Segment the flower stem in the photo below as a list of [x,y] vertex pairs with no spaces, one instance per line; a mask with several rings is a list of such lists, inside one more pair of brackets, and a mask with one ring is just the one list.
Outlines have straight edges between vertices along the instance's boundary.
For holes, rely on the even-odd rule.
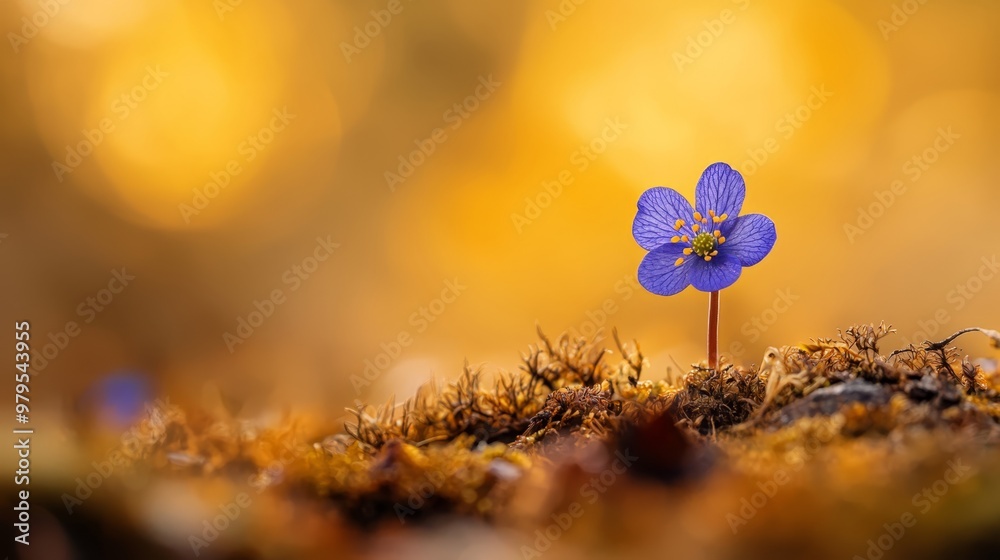
[[720,307],[720,291],[714,291],[710,293],[710,299],[708,321],[708,339],[707,343],[708,349],[708,366],[712,369],[716,369],[718,365],[718,331]]

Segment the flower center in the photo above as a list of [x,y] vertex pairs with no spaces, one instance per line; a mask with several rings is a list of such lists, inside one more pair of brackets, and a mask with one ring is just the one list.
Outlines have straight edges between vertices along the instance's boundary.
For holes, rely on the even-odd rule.
[[[677,235],[672,237],[671,243],[689,243],[692,245],[682,251],[685,256],[695,255],[707,261],[718,255],[717,247],[725,243],[726,239],[717,227],[728,218],[728,214],[717,215],[714,210],[708,210],[709,216],[705,217],[699,212],[694,212],[691,230],[695,235],[693,239],[686,235]],[[677,219],[673,228],[678,231],[687,224],[684,219]],[[675,262],[675,266],[681,266],[685,261],[685,257],[679,257]]]
[[693,253],[701,257],[709,256],[714,250],[716,246],[716,237],[711,233],[699,233],[692,241],[691,246]]

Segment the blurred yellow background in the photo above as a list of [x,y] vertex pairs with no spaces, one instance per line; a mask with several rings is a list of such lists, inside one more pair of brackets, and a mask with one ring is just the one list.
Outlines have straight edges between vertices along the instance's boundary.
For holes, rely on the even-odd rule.
[[[740,363],[758,362],[767,346],[797,343],[855,323],[887,321],[901,330],[894,342],[941,337],[964,326],[999,326],[995,217],[1000,201],[995,177],[1000,143],[1000,4],[984,1],[783,1],[639,2],[575,1],[505,2],[426,1],[314,2],[22,0],[3,3],[0,24],[9,44],[0,60],[3,108],[0,249],[5,317],[32,322],[36,389],[48,406],[69,416],[96,379],[118,372],[139,372],[175,401],[228,404],[243,415],[288,405],[338,416],[343,405],[406,395],[433,376],[454,378],[464,362],[513,369],[538,324],[552,336],[566,330],[587,335],[616,326],[625,338],[638,338],[657,375],[703,359],[707,295],[691,289],[667,299],[639,290],[633,276],[644,252],[630,237],[636,199],[647,188],[663,184],[691,196],[700,173],[710,163],[724,160],[743,172],[749,187],[744,211],[768,213],[778,225],[774,252],[723,293],[721,348]],[[983,353],[987,345],[968,339],[966,350]]]

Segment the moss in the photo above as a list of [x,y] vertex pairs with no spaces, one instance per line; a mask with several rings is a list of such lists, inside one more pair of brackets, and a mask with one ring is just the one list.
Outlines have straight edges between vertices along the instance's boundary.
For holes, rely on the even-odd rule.
[[834,338],[768,349],[759,366],[726,365],[715,371],[698,365],[675,383],[642,379],[650,369],[637,343],[623,344],[615,333],[615,351],[590,341],[563,336],[552,340],[539,331],[539,343],[527,349],[520,370],[491,377],[466,365],[456,381],[424,387],[399,406],[393,399],[378,407],[364,406],[351,410],[353,419],[340,434],[310,439],[292,423],[279,430],[257,431],[204,417],[191,418],[171,406],[131,456],[134,468],[169,470],[198,475],[249,472],[260,487],[277,487],[329,503],[346,519],[367,528],[389,520],[407,522],[449,514],[496,521],[521,512],[514,499],[541,479],[546,487],[565,487],[565,464],[587,465],[598,454],[607,465],[619,453],[637,453],[642,467],[633,470],[672,484],[693,472],[710,473],[724,465],[758,477],[805,456],[832,452],[848,471],[853,461],[844,450],[868,449],[869,457],[884,457],[919,433],[973,435],[980,443],[995,444],[1000,436],[1000,376],[960,356],[951,339],[884,354],[879,344],[891,330],[886,325],[866,325],[849,328]]

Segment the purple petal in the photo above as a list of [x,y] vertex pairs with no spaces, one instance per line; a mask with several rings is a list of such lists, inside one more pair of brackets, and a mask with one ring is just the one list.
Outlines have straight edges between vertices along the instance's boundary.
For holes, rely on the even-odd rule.
[[[641,261],[638,272],[638,280],[645,289],[655,294],[667,296],[679,293],[690,284],[688,277],[691,265],[695,260],[693,256],[684,257],[683,250],[687,245],[679,243],[668,243],[649,252]],[[675,265],[677,258],[685,258],[685,262],[679,266]]]
[[736,257],[721,252],[709,262],[699,258],[694,258],[691,263],[689,277],[691,284],[698,290],[706,292],[718,291],[735,283],[742,271],[742,266]]
[[[641,196],[637,204],[638,210],[633,225],[633,235],[638,244],[646,250],[652,250],[662,245],[670,243],[671,236],[680,235],[693,235],[689,228],[693,218],[693,210],[689,202],[675,190],[663,187],[655,187],[645,191]],[[686,225],[679,231],[674,229],[674,225],[678,219],[684,220]]]
[[773,221],[769,218],[760,214],[749,214],[736,218],[724,244],[719,247],[720,253],[736,258],[743,267],[756,265],[770,252],[776,242],[776,230]]
[[717,215],[727,214],[730,220],[736,218],[742,207],[746,191],[744,180],[740,173],[724,163],[716,163],[709,166],[703,173],[696,187],[695,196],[695,207],[704,217],[709,218],[709,211],[714,210]]

